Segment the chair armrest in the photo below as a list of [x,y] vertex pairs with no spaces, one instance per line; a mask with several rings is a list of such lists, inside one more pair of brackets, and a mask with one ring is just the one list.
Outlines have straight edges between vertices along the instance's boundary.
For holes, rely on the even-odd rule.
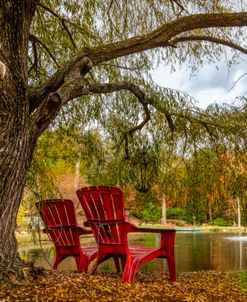
[[129,233],[133,232],[146,233],[159,233],[161,236],[160,247],[165,249],[168,255],[174,255],[174,243],[175,239],[176,231],[175,229],[169,229],[149,228],[138,227],[130,223],[127,223],[127,232]]
[[152,228],[138,227],[130,223],[128,223],[127,226],[127,232],[132,232],[149,233],[159,233],[161,234],[174,233],[177,231],[174,229],[168,229]]

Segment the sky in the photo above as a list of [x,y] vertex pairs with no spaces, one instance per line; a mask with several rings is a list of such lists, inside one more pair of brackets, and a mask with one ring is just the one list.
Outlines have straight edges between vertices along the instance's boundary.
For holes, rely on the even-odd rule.
[[199,67],[198,72],[195,76],[191,76],[190,71],[185,67],[177,67],[176,72],[170,73],[170,66],[160,66],[159,68],[152,72],[153,79],[158,85],[183,91],[187,92],[187,93],[198,101],[197,106],[201,108],[205,108],[210,104],[214,102],[221,103],[229,103],[239,96],[247,95],[247,74],[243,76],[247,71],[247,56],[242,56],[239,62],[239,64],[230,68],[226,66],[224,61],[218,63],[218,70],[214,64],[205,63],[203,67]]

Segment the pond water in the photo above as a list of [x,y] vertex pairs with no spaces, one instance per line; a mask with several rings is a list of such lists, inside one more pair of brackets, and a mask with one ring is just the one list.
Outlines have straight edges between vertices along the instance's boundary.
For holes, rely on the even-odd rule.
[[[247,269],[247,237],[236,234],[224,233],[182,232],[177,232],[175,244],[175,259],[177,272],[208,270],[230,271],[235,270],[242,270]],[[32,250],[28,249],[21,249],[20,251],[21,257],[27,261],[32,261],[37,266],[50,269],[55,257],[55,252],[54,248],[44,250],[38,249]],[[136,235],[130,234],[133,236],[129,238],[130,245],[159,246],[159,236],[151,234],[143,235],[138,234]],[[165,259],[155,259],[144,265],[141,270],[146,271],[152,271],[167,272],[167,264]],[[59,270],[76,270],[76,267],[73,258],[69,257],[62,262],[59,266]],[[99,270],[114,270],[113,261],[109,260],[99,266]]]

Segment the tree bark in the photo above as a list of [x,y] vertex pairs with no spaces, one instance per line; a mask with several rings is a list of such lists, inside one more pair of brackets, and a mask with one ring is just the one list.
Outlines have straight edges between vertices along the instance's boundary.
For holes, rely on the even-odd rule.
[[209,205],[209,220],[212,221],[212,210],[210,202]]
[[0,185],[0,269],[5,271],[12,270],[18,271],[18,268],[22,266],[22,264],[17,251],[17,244],[15,236],[16,222],[16,218],[18,211],[29,167],[30,167],[33,150],[34,141],[27,126],[22,127],[17,121],[8,124],[9,133],[8,142],[1,146],[5,146],[1,149],[0,156],[0,167],[1,165],[0,176],[1,180]]
[[78,159],[75,166],[75,172],[74,187],[75,191],[79,189],[80,177],[80,159]]
[[165,225],[167,224],[167,208],[165,194],[162,199],[162,218],[161,223]]
[[237,203],[237,213],[238,223],[238,227],[241,227],[241,203],[239,198],[237,195],[236,199]]
[[27,94],[27,59],[29,28],[35,9],[36,1],[24,0],[0,1],[0,24],[1,28],[0,37],[1,44],[0,53],[0,62],[3,67],[0,78],[0,168],[0,255],[0,273],[8,273],[10,271],[20,272],[19,268],[24,266],[18,254],[17,243],[15,236],[16,219],[27,175],[31,162],[37,136],[35,127],[29,116],[29,108]]

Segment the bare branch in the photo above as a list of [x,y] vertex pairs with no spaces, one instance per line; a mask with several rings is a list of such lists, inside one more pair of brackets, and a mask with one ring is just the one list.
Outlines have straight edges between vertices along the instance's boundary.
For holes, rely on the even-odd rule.
[[[110,14],[110,11],[113,5],[113,2],[116,2],[113,0],[111,0],[110,4],[108,8],[107,13],[108,19],[111,25],[116,31],[119,35],[121,35],[118,29],[113,22]],[[120,10],[120,8],[117,2],[116,3],[116,4],[119,8]]]
[[233,84],[233,85],[229,90],[229,92],[233,89],[240,80],[245,76],[247,76],[247,73],[245,73],[241,75]]
[[48,7],[40,3],[39,2],[39,6],[43,8],[56,17],[61,23],[63,27],[67,33],[74,48],[76,49],[77,47],[73,38],[68,28],[65,23],[66,22],[70,24],[74,24],[72,22],[66,19],[58,14]]
[[170,0],[170,2],[172,6],[174,13],[175,11],[174,2],[180,9],[180,11],[178,15],[179,17],[184,10],[187,14],[189,14],[188,10],[186,10],[184,6],[181,4],[179,0]]
[[116,84],[101,84],[89,85],[82,77],[78,77],[64,83],[55,93],[51,93],[47,99],[41,104],[37,110],[33,113],[32,118],[37,124],[38,133],[41,133],[46,127],[52,119],[53,114],[57,114],[61,107],[72,99],[83,95],[96,94],[110,93],[122,90],[127,90],[133,94],[138,100],[142,104],[145,114],[144,120],[134,127],[127,130],[125,136],[130,135],[136,131],[141,129],[147,124],[150,119],[150,112],[148,108],[148,104],[146,102],[144,93],[142,92],[140,88],[130,83],[125,82],[121,82]]
[[145,114],[145,118],[137,125],[127,130],[123,135],[123,140],[125,144],[124,146],[125,152],[125,157],[129,159],[129,153],[128,149],[129,143],[128,144],[129,138],[129,136],[133,134],[135,132],[142,129],[150,120],[151,119],[151,115],[146,101],[146,97],[143,91],[137,86],[130,83],[124,81],[124,82],[112,84],[102,84],[94,86],[89,86],[88,88],[91,93],[102,93],[102,91],[104,91],[103,93],[107,93],[114,92],[122,90],[126,90],[132,93],[138,100],[142,105]]
[[245,54],[247,54],[247,49],[244,48],[230,41],[228,41],[224,39],[219,38],[210,36],[198,35],[194,35],[190,36],[183,36],[173,39],[169,41],[170,46],[171,46],[175,47],[177,43],[192,41],[206,41],[214,43],[219,44],[230,47],[239,51]]
[[67,19],[55,12],[50,8],[46,6],[43,4],[39,3],[39,6],[46,10],[47,11],[59,20],[62,24],[62,25],[65,29],[68,34],[71,41],[74,47],[76,48],[76,45],[68,28],[65,23],[67,23],[76,28],[84,34],[86,34],[92,38],[96,38],[94,34],[90,31],[87,29],[83,28],[77,24],[68,19]]
[[122,82],[111,84],[107,84],[91,85],[87,88],[90,92],[91,93],[110,93],[122,90],[126,90],[132,93],[138,100],[141,103],[146,115],[144,120],[141,123],[127,131],[128,134],[131,134],[138,130],[140,130],[147,124],[150,119],[150,110],[149,112],[147,101],[144,92],[137,86],[127,82],[124,81]]
[[78,49],[77,48],[76,44],[68,28],[65,23],[65,22],[64,18],[61,22],[69,37],[74,49]]
[[35,70],[35,72],[37,76],[38,65],[37,50],[37,49],[35,41],[31,41],[33,52],[34,62],[32,62],[30,57],[29,56],[29,60],[31,64],[31,66],[28,71],[28,75],[30,75],[31,72],[34,68]]
[[[98,94],[103,94],[115,92],[123,90],[129,91],[137,97],[140,102],[153,107],[157,110],[165,115],[168,123],[169,128],[174,132],[174,127],[169,120],[168,115],[171,119],[172,116],[182,118],[191,122],[196,122],[199,124],[204,124],[206,116],[205,113],[201,114],[200,111],[194,111],[193,116],[184,114],[186,113],[180,112],[169,111],[164,107],[164,103],[155,101],[155,100],[150,98],[146,98],[145,95],[139,87],[129,82],[124,81],[119,83],[109,84],[105,83],[103,84],[89,85],[84,91],[84,95],[89,93]],[[225,125],[222,125],[213,121],[208,121],[207,119],[207,124],[216,127],[221,128],[225,128]],[[82,93],[79,94],[82,95]]]
[[[101,84],[89,85],[89,83],[86,87],[84,82],[84,90],[81,85],[79,93],[78,86],[79,88],[79,83],[76,84],[73,91],[73,96],[78,97],[83,95],[94,94],[104,94],[111,93],[123,90],[127,90],[137,97],[141,104],[149,105],[153,107],[157,110],[165,115],[168,123],[169,128],[174,132],[174,126],[171,120],[172,116],[181,118],[196,122],[202,125],[205,121],[205,117],[207,117],[204,112],[202,115],[199,111],[194,112],[193,116],[189,116],[184,113],[180,112],[169,111],[164,107],[164,103],[158,102],[150,98],[146,98],[142,90],[137,86],[131,83],[124,81],[112,84],[105,83]],[[212,121],[207,121],[207,124],[216,127],[220,128],[224,128],[224,125],[219,124]]]
[[59,66],[60,68],[60,66],[56,60],[55,56],[52,53],[45,43],[42,42],[39,38],[32,34],[29,34],[29,38],[32,42],[40,44],[42,46],[52,59],[58,68]]
[[[147,98],[143,91],[136,85],[125,81],[112,84],[104,84],[88,85],[88,92],[95,94],[103,94],[115,92],[122,90],[126,90],[132,93],[138,100],[142,105],[145,112],[145,117],[143,121],[136,126],[127,130],[123,135],[125,156],[128,160],[129,156],[129,152],[128,148],[129,144],[129,136],[135,132],[142,129],[151,119],[151,115],[148,106],[149,105],[153,107],[158,111],[164,114],[166,118],[168,126],[173,134],[175,130],[175,126],[172,117],[179,118],[186,120],[190,123],[196,123],[202,125],[206,130],[210,137],[214,140],[218,136],[214,130],[218,128],[222,129],[228,127],[215,121],[207,119],[205,113],[201,114],[200,111],[195,112],[195,110],[193,114],[187,114],[183,111],[179,112],[171,110],[169,111],[165,108],[164,103],[150,98]],[[184,127],[184,131],[185,135],[190,130]]]

